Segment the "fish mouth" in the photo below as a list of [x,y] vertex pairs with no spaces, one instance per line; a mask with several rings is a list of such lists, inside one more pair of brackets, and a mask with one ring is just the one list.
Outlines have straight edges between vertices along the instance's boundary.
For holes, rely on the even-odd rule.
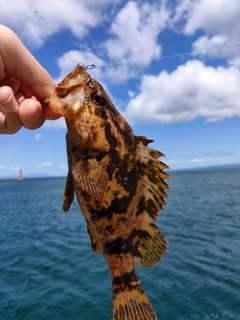
[[[47,104],[51,110],[65,117],[65,118],[72,117],[72,113],[77,111],[79,107],[80,103],[83,99],[84,95],[84,88],[91,78],[87,72],[85,66],[82,64],[78,64],[75,69],[68,74],[63,80],[63,81],[56,85],[54,89],[54,93],[50,97],[43,100],[43,102]],[[68,113],[72,110],[71,114]]]
[[82,64],[78,64],[75,69],[68,74],[63,80],[63,81],[56,85],[55,89],[55,93],[59,98],[63,98],[65,97],[74,90],[78,87],[84,86],[89,80],[89,76],[84,65]]

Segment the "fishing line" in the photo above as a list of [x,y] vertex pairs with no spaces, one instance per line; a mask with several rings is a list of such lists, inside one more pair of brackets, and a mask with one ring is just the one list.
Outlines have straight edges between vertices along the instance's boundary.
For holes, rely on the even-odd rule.
[[[92,64],[87,66],[86,69],[93,69],[97,67],[101,68],[102,67],[114,66],[118,65],[129,64],[133,63],[140,62],[140,60],[131,60],[129,61],[125,61],[112,63],[100,65],[96,66],[98,65]],[[202,55],[201,54],[200,52],[194,52],[196,53],[190,52],[188,53],[176,54],[161,56],[154,58],[151,59],[151,61],[154,60],[168,59],[172,58],[188,56]],[[231,48],[214,50],[206,51],[205,54],[220,52],[224,51],[234,51],[240,49],[240,47],[234,47],[236,48]]]

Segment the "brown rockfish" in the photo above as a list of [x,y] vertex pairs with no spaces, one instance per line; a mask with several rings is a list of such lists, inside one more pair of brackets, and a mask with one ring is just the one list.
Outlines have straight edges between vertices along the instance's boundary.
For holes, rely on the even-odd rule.
[[141,268],[151,267],[158,263],[165,253],[167,248],[167,240],[154,224],[167,196],[164,190],[169,187],[163,180],[170,177],[163,170],[169,167],[158,160],[163,154],[149,147],[148,143],[153,142],[143,137],[134,135],[130,126],[115,107],[101,85],[89,75],[83,65],[78,65],[64,80],[55,87],[55,92],[45,101],[51,109],[65,117],[68,131],[66,137],[69,172],[67,178],[62,211],[67,212],[72,203],[75,193],[82,212],[86,220],[88,232],[90,236],[93,251],[97,253],[103,253],[111,273],[113,290],[113,311],[115,320],[143,320],[158,319],[135,273],[134,262]]

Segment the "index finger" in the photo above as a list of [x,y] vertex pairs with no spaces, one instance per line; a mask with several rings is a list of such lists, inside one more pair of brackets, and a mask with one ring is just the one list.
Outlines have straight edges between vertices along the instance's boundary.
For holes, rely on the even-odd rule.
[[43,99],[49,96],[53,91],[55,83],[54,82],[48,73],[38,62],[23,44],[14,32],[8,28],[0,24],[0,80],[9,75],[25,85],[30,89],[34,96],[35,96],[39,99]]

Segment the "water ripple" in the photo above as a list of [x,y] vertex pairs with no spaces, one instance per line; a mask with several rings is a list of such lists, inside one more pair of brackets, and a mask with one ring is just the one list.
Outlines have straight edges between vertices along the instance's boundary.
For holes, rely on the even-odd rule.
[[[95,319],[104,320],[112,318],[111,286],[110,275],[103,256],[92,253],[90,241],[86,229],[86,224],[75,201],[68,215],[61,212],[62,197],[65,179],[38,179],[26,180],[21,183],[0,183],[0,248],[1,252],[0,267],[0,320],[14,319],[19,320],[74,320],[78,319],[89,320]],[[136,269],[140,280],[160,319],[165,320],[237,320],[240,313],[239,295],[240,273],[240,236],[239,210],[240,206],[240,170],[222,170],[221,171],[173,172],[169,194],[168,205],[158,219],[158,225],[169,241],[169,249],[166,256],[156,267],[145,270]]]

